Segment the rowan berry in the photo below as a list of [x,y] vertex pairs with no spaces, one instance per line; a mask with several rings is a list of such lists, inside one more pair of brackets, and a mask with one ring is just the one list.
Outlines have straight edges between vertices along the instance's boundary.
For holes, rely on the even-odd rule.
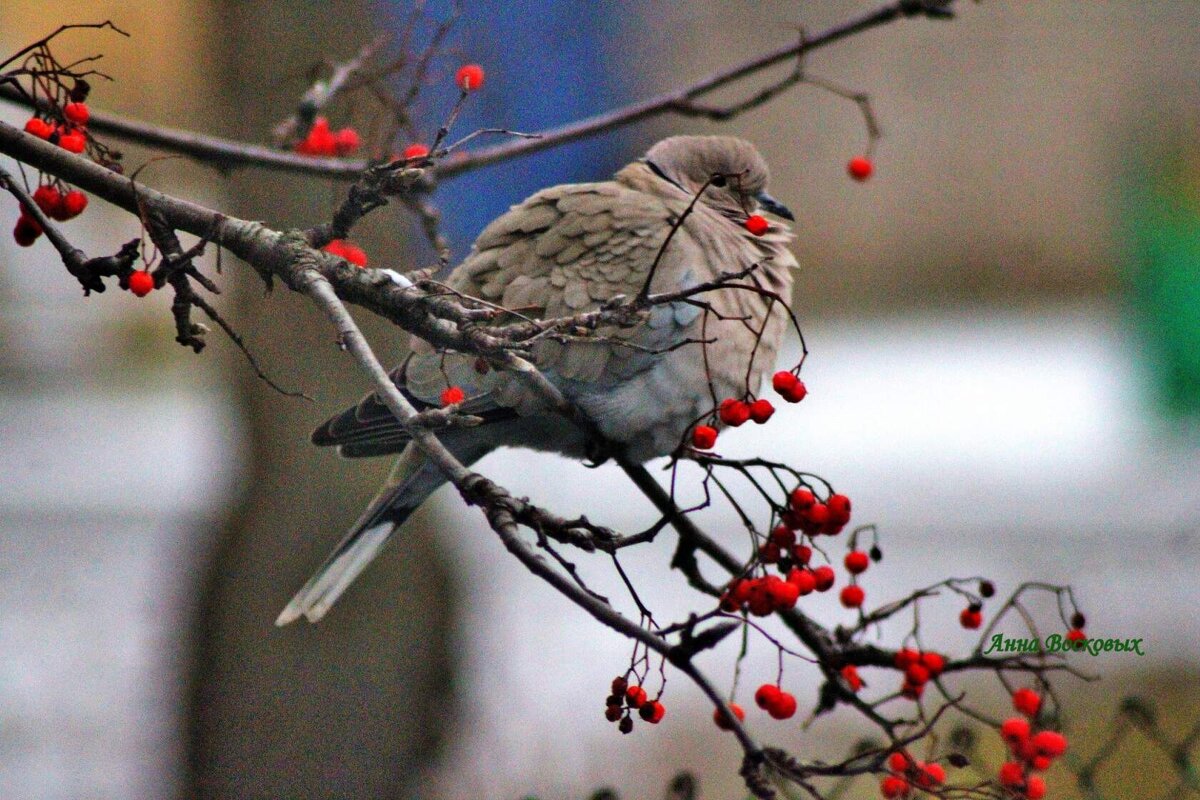
[[417,143],[412,143],[402,153],[402,157],[407,160],[421,159],[427,157],[430,152],[429,147],[423,144]]
[[844,587],[841,592],[840,599],[842,604],[847,608],[860,608],[864,602],[865,596],[864,590],[859,585],[851,584]]
[[1015,691],[1012,696],[1012,701],[1014,709],[1019,712],[1030,718],[1036,717],[1040,709],[1041,703],[1041,697],[1031,689],[1027,688],[1022,688]]
[[338,130],[333,136],[333,145],[334,153],[339,156],[345,156],[354,152],[359,148],[361,141],[359,134],[352,127],[348,127]]
[[633,708],[640,708],[647,702],[648,698],[647,692],[637,684],[633,684],[628,686],[625,692],[626,699],[629,706]]
[[787,719],[791,717],[796,713],[798,706],[796,699],[792,694],[784,691],[779,691],[777,697],[767,709],[768,714],[775,719],[780,720]]
[[905,671],[905,680],[909,683],[915,685],[922,685],[926,683],[930,680],[931,675],[928,669],[920,663],[913,663],[908,666]]
[[919,700],[924,692],[925,684],[912,684],[905,681],[901,687],[901,695],[912,700]]
[[31,117],[25,124],[24,128],[25,132],[44,140],[48,140],[55,129],[46,121],[37,117]]
[[[729,720],[725,709],[719,707],[714,710],[713,716],[714,722],[720,730],[732,730],[733,726]],[[739,722],[744,721],[745,717],[745,711],[738,703],[728,703],[728,709]]]
[[86,103],[78,102],[66,103],[63,109],[63,115],[67,120],[75,125],[82,127],[87,125],[90,117],[90,111]]
[[857,692],[865,685],[855,665],[851,664],[843,667],[840,672],[842,678],[852,692]]
[[1033,735],[1030,741],[1034,749],[1040,754],[1052,758],[1062,757],[1067,748],[1067,740],[1065,736],[1057,731],[1043,730]]
[[50,185],[41,185],[33,192],[32,197],[33,201],[43,213],[52,218],[56,218],[62,202],[62,196],[58,189]]
[[776,411],[770,401],[764,398],[761,398],[756,400],[749,405],[749,416],[756,424],[763,424],[767,422]]
[[805,511],[811,508],[816,502],[816,498],[812,491],[806,488],[797,488],[790,494],[790,504],[793,509],[799,512]]
[[863,156],[858,156],[851,159],[847,165],[847,170],[850,176],[854,179],[861,182],[867,180],[872,174],[874,169],[873,164],[869,159]]
[[813,570],[813,574],[816,590],[822,592],[826,591],[834,585],[835,579],[835,574],[833,569],[827,565],[823,565]]
[[781,390],[780,393],[788,403],[798,403],[806,397],[807,393],[806,385],[801,380],[796,380],[795,383],[785,390]]
[[460,403],[464,400],[465,396],[463,389],[457,386],[450,386],[441,392],[440,399],[442,407],[453,405]]
[[813,592],[816,587],[816,579],[811,571],[797,568],[793,568],[788,576],[788,582],[794,584],[797,588],[799,596],[804,596]]
[[465,91],[475,91],[481,88],[484,82],[485,76],[485,72],[481,66],[477,64],[469,64],[461,66],[456,73],[455,81],[459,88]]
[[58,141],[58,145],[69,152],[77,154],[83,153],[86,148],[86,138],[82,133],[74,132],[61,135]]
[[13,237],[17,244],[22,247],[29,247],[39,238],[42,232],[40,225],[32,218],[22,214],[18,218],[13,230]]
[[1046,787],[1044,779],[1039,776],[1030,776],[1026,782],[1025,793],[1026,800],[1041,800],[1045,797],[1046,791]]
[[611,687],[611,691],[613,695],[623,695],[628,687],[628,683],[625,677],[617,676],[612,680]]
[[851,516],[851,501],[846,495],[834,493],[830,495],[825,504],[829,510],[830,520],[842,524],[848,522]]
[[1002,737],[1010,747],[1014,747],[1024,742],[1029,738],[1031,731],[1030,723],[1024,717],[1014,717],[1005,720],[1001,725],[1000,729],[1000,733]]
[[143,297],[147,295],[155,288],[153,278],[149,272],[144,270],[136,270],[130,273],[128,280],[129,289],[136,297]]
[[903,778],[895,776],[889,776],[882,779],[880,786],[881,796],[890,800],[901,800],[909,795],[910,786],[908,782]]
[[618,705],[607,705],[605,711],[605,716],[608,721],[615,722],[619,720],[623,715],[623,709]]
[[929,788],[944,783],[946,779],[946,772],[942,765],[931,762],[918,764],[918,769],[917,784],[925,788]]
[[739,427],[751,418],[751,406],[744,401],[734,398],[727,398],[720,403],[718,410],[718,415],[722,422],[731,427]]
[[1014,762],[1006,762],[999,768],[998,775],[998,779],[1001,785],[1010,788],[1019,788],[1024,784],[1025,780],[1024,770],[1021,764]]
[[796,533],[785,525],[778,525],[771,531],[770,538],[771,542],[783,549],[790,549],[796,544]]
[[809,563],[812,555],[812,548],[802,544],[798,544],[792,548],[792,557],[795,562],[801,565],[805,565]]
[[775,703],[782,690],[778,686],[770,684],[763,684],[755,691],[755,701],[758,706],[765,710],[771,705]]
[[788,581],[776,579],[772,580],[768,579],[767,590],[775,610],[792,608],[796,605],[800,592],[798,585]]
[[71,190],[62,195],[58,219],[65,221],[72,219],[80,215],[86,208],[88,204],[88,196],[79,190]]
[[844,562],[845,568],[852,574],[860,574],[868,568],[870,562],[867,553],[863,551],[850,551],[845,557]]
[[1071,628],[1066,635],[1066,640],[1073,643],[1082,642],[1086,641],[1087,638],[1085,632],[1077,628]]
[[303,155],[324,156],[334,155],[336,148],[334,134],[330,129],[328,119],[319,115],[314,121],[305,138],[294,146],[295,151]]
[[937,652],[923,652],[920,657],[921,664],[927,669],[932,677],[937,677],[943,672],[945,665],[945,658]]
[[901,751],[897,751],[889,755],[887,763],[890,770],[895,773],[902,774],[908,772],[914,765],[914,763],[909,755]]
[[744,223],[745,228],[754,236],[762,236],[769,230],[770,226],[769,222],[762,216],[755,214],[748,217]]
[[713,427],[706,425],[697,425],[692,433],[692,444],[696,449],[703,450],[711,449],[715,445],[717,438],[717,431]]
[[665,707],[658,701],[651,701],[639,707],[639,714],[641,718],[652,724],[656,724],[660,722],[665,714]]
[[633,728],[633,721],[631,717],[625,715],[618,724],[618,730],[623,734],[627,734],[631,732]]
[[909,666],[920,661],[920,653],[910,648],[904,648],[896,652],[894,659],[894,664],[897,669],[904,670]]
[[971,630],[980,628],[982,624],[982,614],[980,610],[969,607],[963,609],[960,613],[960,623],[963,628]]

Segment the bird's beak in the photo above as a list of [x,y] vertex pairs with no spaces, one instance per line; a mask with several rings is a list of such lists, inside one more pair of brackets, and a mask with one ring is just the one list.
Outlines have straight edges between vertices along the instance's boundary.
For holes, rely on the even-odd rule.
[[784,205],[765,192],[761,192],[756,195],[756,199],[762,209],[774,215],[793,222],[795,219],[791,211]]

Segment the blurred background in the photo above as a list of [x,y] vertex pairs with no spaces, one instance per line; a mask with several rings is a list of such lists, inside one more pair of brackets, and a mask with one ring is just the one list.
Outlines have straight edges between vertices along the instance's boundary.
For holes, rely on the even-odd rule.
[[[1096,751],[1124,694],[1139,693],[1163,707],[1162,729],[1172,742],[1198,720],[1200,364],[1200,18],[1187,3],[1033,4],[994,1],[962,5],[956,22],[901,21],[815,53],[810,72],[869,94],[884,129],[870,182],[849,181],[844,164],[867,145],[854,104],[809,86],[723,126],[666,117],[445,183],[435,197],[458,256],[486,222],[542,185],[604,178],[666,134],[721,131],[755,140],[773,168],[772,193],[795,210],[800,275],[794,303],[812,353],[804,372],[811,395],[763,430],[739,429],[722,452],[766,455],[821,474],[854,499],[857,520],[879,523],[886,558],[865,577],[869,605],[950,576],[989,575],[1005,594],[1026,578],[1074,585],[1094,636],[1144,639],[1146,657],[1111,654],[1081,662],[1100,682],[1062,682],[1079,758]],[[9,798],[309,797],[576,798],[607,784],[629,797],[656,797],[676,770],[695,770],[708,798],[743,796],[733,741],[711,735],[710,709],[693,688],[670,673],[665,722],[622,738],[601,716],[607,683],[628,664],[629,643],[595,625],[522,570],[451,492],[440,492],[320,626],[272,627],[273,617],[356,516],[389,465],[345,460],[307,445],[308,430],[368,388],[317,313],[286,291],[267,296],[241,266],[226,262],[218,303],[277,382],[315,395],[313,404],[272,393],[219,335],[200,357],[174,344],[167,298],[114,292],[85,300],[44,240],[25,251],[0,236],[0,797]],[[105,53],[92,105],[136,118],[259,141],[294,107],[315,64],[349,57],[378,30],[400,26],[409,3],[205,2],[7,2],[0,6],[0,52],[13,52],[62,22],[112,19],[131,36],[79,31],[61,40],[63,54]],[[580,2],[466,3],[439,76],[470,59],[488,68],[488,82],[458,124],[539,130],[683,83],[873,7],[871,2],[650,3]],[[344,187],[251,170],[226,176],[176,158],[153,162],[141,179],[164,190],[279,227],[326,220]],[[589,471],[554,457],[507,451],[479,467],[518,494],[631,531],[654,517],[615,467]],[[1174,782],[1168,756],[1137,736],[1115,749],[1097,797],[1158,797]],[[358,235],[376,265],[405,269],[432,262],[428,247],[402,209],[373,214]],[[665,567],[672,541],[667,536],[623,560],[649,605],[672,619],[697,600]],[[868,730],[845,712],[808,729],[751,719],[753,732],[809,756],[837,757]],[[133,221],[96,203],[67,230],[93,255],[138,234]],[[959,653],[974,641],[957,626],[958,601],[944,597],[922,615],[925,642]],[[431,135],[453,97],[448,78],[427,92],[421,127]],[[742,670],[746,687],[774,677],[774,654],[755,646]],[[360,314],[382,357],[399,359],[403,337]],[[815,700],[816,672],[796,664],[786,675],[803,708]],[[728,642],[702,662],[720,684],[729,682],[737,645]],[[700,520],[732,546],[740,541],[733,516],[713,510]],[[1003,709],[994,681],[963,684],[996,715]],[[609,569],[577,559],[601,591],[620,596]],[[850,620],[831,597],[810,606],[825,623]],[[1071,775],[1057,767],[1052,796],[1073,797]],[[28,115],[0,104],[0,118],[20,125]],[[129,146],[126,163],[139,166],[153,153]],[[865,781],[846,796],[875,796]]]

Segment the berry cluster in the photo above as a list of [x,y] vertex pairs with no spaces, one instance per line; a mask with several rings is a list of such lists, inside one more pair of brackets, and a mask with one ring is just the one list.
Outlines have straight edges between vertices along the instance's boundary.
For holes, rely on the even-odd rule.
[[912,796],[914,786],[927,791],[946,783],[946,770],[939,763],[917,761],[904,752],[895,752],[888,757],[889,776],[883,778],[880,784],[880,791],[883,797],[892,800],[905,800]]
[[616,722],[621,733],[631,733],[633,726],[632,712],[636,710],[643,720],[652,724],[660,723],[665,714],[665,707],[658,699],[650,700],[645,689],[637,684],[630,684],[626,677],[619,676],[613,679],[611,686],[611,693],[606,699],[605,718],[611,722]]
[[313,156],[332,156],[343,157],[354,153],[361,144],[360,135],[351,127],[342,128],[336,131],[331,130],[328,119],[319,115],[314,121],[305,138],[294,145],[294,149],[298,154]]
[[325,252],[338,256],[359,267],[367,267],[367,256],[363,250],[357,246],[345,240],[339,239],[332,240],[321,249]]
[[[38,116],[31,117],[24,125],[25,132],[47,141],[75,154],[82,154],[87,148],[86,126],[90,117],[90,111],[85,102],[68,102],[61,109],[62,121],[56,121]],[[47,217],[60,221],[67,221],[80,215],[87,208],[88,198],[83,192],[73,189],[66,189],[58,181],[37,186],[32,195],[33,201]],[[13,231],[14,240],[22,247],[31,246],[44,232],[42,226],[23,206]]]
[[1013,797],[1028,800],[1039,800],[1047,794],[1045,780],[1039,775],[1032,773],[1043,772],[1049,768],[1055,759],[1063,755],[1067,748],[1067,739],[1061,732],[1044,729],[1035,731],[1037,717],[1042,705],[1042,699],[1033,689],[1023,688],[1012,693],[1013,708],[1023,716],[1009,718],[1001,724],[1000,733],[1008,746],[1012,759],[1001,766],[998,773],[998,782],[1010,791]]
[[931,680],[940,676],[945,667],[945,657],[935,652],[923,652],[908,648],[903,648],[897,652],[894,658],[894,664],[897,669],[903,672],[904,676],[900,691],[901,695],[913,700],[919,699],[923,693],[925,685]]
[[[758,424],[765,424],[775,413],[775,406],[766,397],[749,400],[730,397],[721,401],[716,410],[716,415],[722,424],[731,427],[738,427],[750,420]],[[799,403],[807,394],[807,389],[802,381],[792,371],[779,371],[772,377],[772,386],[788,403]],[[707,450],[715,446],[719,431],[713,425],[703,424],[695,426],[692,432],[691,442],[694,449]]]

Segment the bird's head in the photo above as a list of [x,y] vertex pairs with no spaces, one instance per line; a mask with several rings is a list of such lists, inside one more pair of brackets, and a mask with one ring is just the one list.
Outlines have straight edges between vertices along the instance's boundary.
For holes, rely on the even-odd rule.
[[766,192],[769,172],[765,161],[753,144],[742,139],[725,136],[676,136],[659,141],[646,154],[643,161],[656,175],[692,196],[705,189],[699,201],[727,216],[738,219],[757,213],[770,213],[788,220],[795,219],[790,211]]

